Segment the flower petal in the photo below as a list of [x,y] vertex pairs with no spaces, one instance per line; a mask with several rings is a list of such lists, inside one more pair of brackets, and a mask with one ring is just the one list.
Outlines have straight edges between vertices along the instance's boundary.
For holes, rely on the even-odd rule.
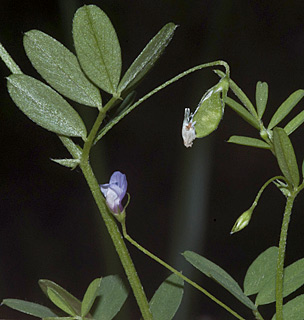
[[126,175],[121,173],[120,171],[115,171],[112,175],[110,179],[110,184],[114,183],[118,185],[122,190],[122,197],[124,197],[127,190],[127,182]]
[[124,209],[121,203],[126,193],[127,189],[127,182],[126,175],[118,171],[115,171],[112,175],[110,179],[110,182],[105,184],[100,185],[100,187],[101,191],[106,199],[107,206],[108,206],[110,210],[114,213],[121,213]]
[[106,198],[107,189],[108,189],[110,184],[104,184],[100,185],[100,187],[101,191]]
[[121,203],[121,200],[118,194],[111,188],[109,188],[106,195],[106,202],[111,211],[115,212],[113,213],[118,213],[118,212],[123,210]]

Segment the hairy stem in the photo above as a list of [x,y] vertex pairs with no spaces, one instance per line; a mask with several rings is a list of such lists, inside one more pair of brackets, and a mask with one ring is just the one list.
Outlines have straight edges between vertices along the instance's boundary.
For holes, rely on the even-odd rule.
[[287,198],[282,224],[281,231],[279,243],[279,248],[277,264],[276,279],[276,320],[283,320],[283,292],[284,264],[286,245],[288,229],[291,214],[294,201],[297,194],[298,193],[294,192]]
[[[89,187],[103,219],[122,264],[142,315],[144,320],[153,320],[153,318],[149,308],[149,304],[142,285],[135,268],[122,236],[117,226],[115,219],[108,209],[98,183],[89,162],[90,151],[95,137],[104,118],[108,109],[114,104],[117,98],[113,97],[100,111],[90,132],[88,137],[85,142],[82,152],[80,164],[79,165],[89,186]],[[70,138],[64,137],[59,137],[74,158],[78,158],[79,150]]]
[[88,184],[95,201],[106,226],[119,257],[126,274],[136,300],[144,320],[153,320],[148,301],[132,260],[125,244],[114,217],[107,207],[98,183],[89,162],[90,151],[95,137],[100,126],[106,114],[106,112],[115,102],[118,98],[113,97],[100,111],[91,130],[82,150],[77,146],[74,143],[71,138],[60,136],[59,137],[62,142],[74,158],[78,158],[81,152],[81,160],[79,165]]
[[91,191],[106,226],[114,245],[124,269],[131,287],[141,312],[144,320],[153,320],[152,314],[151,314],[146,296],[132,260],[126,246],[118,227],[114,217],[112,215],[107,208],[104,198],[100,190],[100,188],[89,163],[88,162],[84,163],[82,162],[80,166]]

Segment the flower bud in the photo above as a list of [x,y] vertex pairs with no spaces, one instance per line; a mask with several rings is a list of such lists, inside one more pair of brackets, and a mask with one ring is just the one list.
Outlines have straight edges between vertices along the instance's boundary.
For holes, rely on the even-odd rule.
[[254,207],[252,206],[239,217],[235,223],[230,233],[231,234],[233,234],[240,231],[246,227],[249,223],[250,222]]

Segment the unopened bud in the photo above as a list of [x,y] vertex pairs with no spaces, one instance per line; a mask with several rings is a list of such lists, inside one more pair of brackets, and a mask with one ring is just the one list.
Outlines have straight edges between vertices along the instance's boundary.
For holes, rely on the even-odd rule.
[[240,216],[235,223],[230,233],[231,234],[233,234],[240,231],[246,227],[249,223],[250,222],[254,207],[251,207]]

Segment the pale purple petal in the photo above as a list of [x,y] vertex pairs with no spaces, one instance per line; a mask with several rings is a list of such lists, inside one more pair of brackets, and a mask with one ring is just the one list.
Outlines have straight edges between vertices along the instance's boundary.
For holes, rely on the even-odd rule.
[[106,194],[108,189],[110,185],[111,184],[104,184],[100,185],[101,192],[102,192],[105,197],[106,197]]
[[100,185],[101,190],[106,199],[106,201],[107,205],[112,212],[117,213],[121,212],[123,211],[123,207],[121,203],[126,193],[127,189],[127,182],[126,175],[125,175],[118,171],[117,171],[112,174],[112,175],[110,179],[110,183],[106,184]]
[[123,211],[123,208],[121,204],[121,199],[117,193],[116,193],[115,189],[110,187],[107,192],[106,197],[106,202],[109,208],[115,213],[117,213]]
[[110,179],[110,184],[114,183],[118,185],[122,190],[123,196],[122,196],[123,198],[127,190],[127,182],[126,175],[121,173],[122,172],[116,171],[112,174],[112,175]]

